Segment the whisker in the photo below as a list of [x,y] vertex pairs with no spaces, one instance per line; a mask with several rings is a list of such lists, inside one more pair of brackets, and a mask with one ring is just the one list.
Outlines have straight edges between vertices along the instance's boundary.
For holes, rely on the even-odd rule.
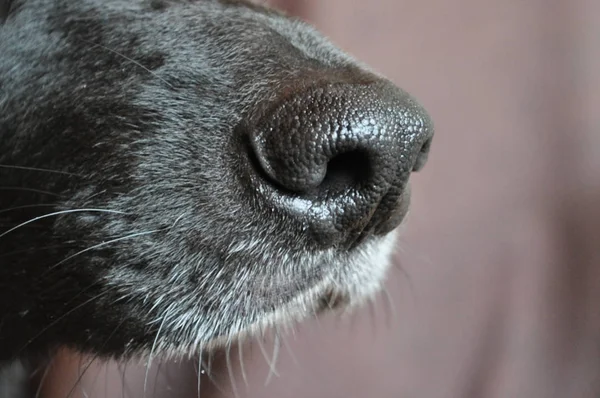
[[[24,228],[30,229],[37,230],[43,229],[43,226],[37,225],[28,225],[23,227]],[[2,223],[1,222],[0,227],[5,228],[11,228],[15,225],[11,223]]]
[[409,291],[410,296],[414,304],[415,301],[416,303],[416,293],[413,280],[412,278],[405,268],[400,265],[399,262],[394,262],[393,265],[394,265],[394,269],[398,270],[402,277],[404,278],[408,285]]
[[172,230],[176,225],[187,213],[188,212],[184,212],[177,218],[169,228],[169,230]]
[[269,372],[266,379],[265,384],[266,385],[268,380],[270,380],[270,376],[272,372],[273,373],[277,376],[279,377],[279,375],[276,370],[267,353],[262,341],[262,337],[261,337],[257,340],[260,349],[265,360],[269,367]]
[[[101,374],[104,372],[105,379],[107,377],[108,365],[106,361],[104,361],[104,365],[103,366],[101,365],[97,367],[95,377],[94,375],[93,381],[89,382],[89,377],[86,381],[86,386],[92,391],[96,390],[96,385],[98,384]],[[103,346],[106,344],[104,342]],[[104,367],[104,369],[101,368]],[[111,337],[110,335],[109,338]]]
[[106,189],[99,191],[87,197],[83,198],[85,201],[86,202],[90,201],[93,198],[103,194],[106,193]]
[[232,365],[231,362],[231,354],[230,356],[231,343],[227,343],[226,354],[226,365],[232,389],[233,394],[235,398],[239,398],[240,397],[238,392]]
[[292,360],[292,362],[296,365],[294,366],[300,367],[299,362],[291,347],[287,338],[282,337],[282,342],[284,345]]
[[392,322],[397,320],[397,313],[396,308],[391,295],[388,289],[384,286],[380,294],[384,296],[384,307],[386,324],[386,328],[391,329],[392,325]]
[[[67,396],[67,398],[71,397],[77,387],[94,362],[97,361],[101,354],[95,354],[80,374]],[[127,319],[122,319],[116,326],[107,338],[106,338],[98,351],[100,352],[106,345],[112,339],[116,333],[124,323]],[[98,374],[95,380],[92,386],[97,382]],[[84,395],[86,395],[84,390]]]
[[109,381],[109,363],[107,362],[105,362],[104,376],[104,390],[107,391],[108,391]]
[[169,307],[163,315],[162,320],[155,338],[149,355],[149,358],[146,364],[146,370],[144,380],[143,393],[143,397],[145,398],[147,393],[147,384],[148,380],[149,372],[152,362],[155,349],[161,333],[163,327],[169,314]]
[[[207,362],[205,366],[207,369],[207,373],[209,376],[210,378],[212,375],[212,368],[213,358],[213,354],[214,353],[210,352],[208,354]],[[212,380],[213,382],[215,381],[211,378],[211,382]],[[204,366],[204,361],[203,364]]]
[[168,386],[170,382],[169,379],[170,379],[169,375],[168,370],[162,368],[164,364],[162,360],[159,360],[156,371],[154,375],[154,380],[153,395],[151,396],[156,397],[157,395],[157,391],[159,382],[159,378],[161,374],[161,371],[164,376],[165,377],[167,386]]
[[42,190],[30,188],[22,187],[9,187],[3,186],[5,187],[0,187],[0,190],[9,191],[21,191],[35,193],[53,196],[57,197],[61,197],[62,195],[53,192]]
[[0,210],[0,214],[10,212],[16,210],[26,209],[30,208],[49,207],[54,207],[58,205],[56,204],[33,204],[31,205],[26,205],[18,206],[6,209],[4,209]]
[[201,381],[202,375],[204,371],[202,367],[203,366],[202,361],[203,350],[200,347],[199,352],[197,367],[198,367],[197,373],[197,398],[201,398]]
[[83,178],[83,176],[78,174],[62,171],[42,168],[33,167],[21,166],[12,165],[0,164],[0,168],[13,169],[21,170],[34,171],[51,173],[58,174],[73,176]]
[[[90,368],[93,363],[99,358],[98,354],[96,354],[85,366],[82,371],[81,367],[81,363],[80,366],[79,375],[73,384],[72,388],[71,388],[66,397],[67,398],[71,398],[74,393],[77,387],[79,386],[85,375]],[[88,395],[83,388],[83,386],[81,386],[82,390],[82,393],[84,397],[88,397]]]
[[48,376],[53,365],[54,365],[55,357],[53,357],[46,366],[46,367],[41,377],[37,388],[35,393],[34,398],[40,398],[41,396],[42,390]]
[[248,382],[244,364],[243,359],[243,344],[240,342],[238,342],[238,352],[240,369],[245,386],[248,387]]
[[213,356],[212,358],[213,353],[212,352],[208,352],[208,356],[206,364],[204,360],[201,355],[200,360],[201,366],[205,368],[206,369],[205,373],[207,376],[209,380],[216,389],[223,394],[225,394],[224,390],[223,389],[214,377],[212,371],[212,366]]
[[[99,283],[98,281],[95,281],[84,287],[76,294],[71,297],[68,301],[63,304],[64,306],[68,306],[69,305],[79,297],[94,287],[95,287],[100,284]],[[43,290],[40,292],[40,296],[45,296],[52,291],[56,287],[48,287],[47,289]]]
[[[41,250],[65,248],[76,247],[74,243],[72,244],[54,245],[35,247],[36,252],[37,251]],[[24,253],[26,253],[32,250],[31,246],[30,248],[12,251],[13,252],[8,252],[0,254],[0,260],[1,258],[10,257],[8,256]]]
[[136,233],[125,236],[104,242],[94,245],[78,252],[62,260],[56,264],[52,266],[42,274],[42,276],[46,275],[46,274],[62,264],[76,257],[89,251],[103,247],[113,243],[141,236],[143,236],[158,232],[165,229],[157,229],[155,230]]
[[108,289],[92,297],[80,304],[71,309],[53,321],[45,327],[33,337],[26,342],[24,346],[20,348],[17,352],[17,356],[18,358],[25,348],[26,348],[34,341],[65,318],[76,311],[109,293],[114,289],[109,287]]
[[116,55],[121,57],[139,67],[147,72],[151,75],[163,82],[170,88],[174,88],[168,81],[161,77],[157,74],[137,61],[115,50],[98,43],[93,42],[80,38],[78,39],[89,44],[96,47],[99,47]]
[[355,310],[356,311],[350,311],[349,314],[349,330],[353,332],[356,330],[357,316],[358,318],[359,311]]
[[124,363],[119,363],[117,366],[118,371],[121,373],[121,398],[125,398],[126,390],[126,369],[128,362],[122,362]]
[[376,306],[376,302],[374,297],[369,297],[368,301],[369,305],[369,316],[370,316],[373,333],[375,336],[377,333],[377,324],[376,320],[377,316]]
[[279,354],[280,346],[280,342],[279,335],[275,332],[273,347],[273,353],[272,358],[270,364],[272,364],[272,369],[273,370],[268,373],[267,378],[265,382],[265,386],[267,386],[270,382],[274,373],[276,375],[279,377],[276,370],[276,366]]
[[[24,209],[34,208],[47,207],[55,207],[59,205],[60,204],[54,203],[45,203],[41,204],[35,204],[18,206],[6,209],[4,209],[0,210],[0,214],[5,213],[12,211]],[[106,192],[106,190],[103,190],[87,197],[85,200],[87,202],[91,199]]]
[[32,219],[22,223],[8,230],[1,234],[0,233],[0,238],[1,238],[23,226],[27,225],[36,221],[43,219],[60,215],[84,212],[97,212],[115,214],[122,214],[120,215],[127,214],[121,211],[101,209],[95,209],[91,208],[89,209],[77,209],[67,210],[56,212],[51,213],[41,216],[36,217]]
[[322,326],[320,320],[320,318],[319,313],[318,315],[313,307],[312,314],[312,320],[313,318],[319,331],[322,330]]
[[[81,374],[85,358],[84,355],[79,355],[78,358],[79,358],[78,361],[77,371]],[[85,392],[82,387],[82,393],[84,396],[85,398]],[[74,386],[77,386],[78,383],[76,382],[75,381]]]

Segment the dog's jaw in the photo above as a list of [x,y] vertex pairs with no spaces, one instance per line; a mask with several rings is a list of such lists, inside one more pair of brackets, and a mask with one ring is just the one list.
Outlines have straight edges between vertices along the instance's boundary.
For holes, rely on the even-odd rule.
[[[332,267],[333,272],[325,276],[307,289],[299,290],[289,301],[279,304],[273,311],[259,311],[249,316],[248,312],[242,313],[230,312],[227,319],[219,323],[218,331],[206,327],[211,325],[196,305],[190,305],[189,309],[182,308],[177,315],[169,316],[170,308],[157,301],[153,307],[165,309],[157,315],[163,322],[153,346],[145,348],[136,354],[145,357],[152,357],[158,354],[176,358],[195,355],[223,348],[235,342],[261,336],[270,330],[285,331],[291,329],[299,322],[306,318],[318,316],[324,311],[335,311],[340,315],[349,314],[376,295],[381,289],[390,266],[398,231],[396,230],[375,242],[366,245],[342,266]],[[341,307],[331,308],[319,304],[327,294],[344,298]],[[193,303],[196,299],[195,292],[190,292],[191,299],[186,302]],[[180,335],[179,339],[172,338]]]

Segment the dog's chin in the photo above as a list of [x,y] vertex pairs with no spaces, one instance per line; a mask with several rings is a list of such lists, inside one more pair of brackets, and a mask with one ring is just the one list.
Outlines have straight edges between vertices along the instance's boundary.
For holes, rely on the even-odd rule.
[[[268,333],[285,334],[301,321],[327,313],[343,316],[351,313],[375,295],[381,289],[390,265],[398,228],[385,236],[371,238],[352,251],[351,255],[326,265],[330,272],[325,276],[308,287],[286,294],[285,299],[275,296],[258,310],[250,315],[246,309],[234,310],[230,317],[231,320],[222,332],[209,337],[190,334],[189,322],[175,322],[169,326],[168,332],[163,335],[164,339],[159,336],[154,352],[143,352],[141,356],[158,355],[174,358],[183,356],[187,357],[219,350],[236,343],[263,336]],[[187,338],[175,342],[168,336],[187,336]]]

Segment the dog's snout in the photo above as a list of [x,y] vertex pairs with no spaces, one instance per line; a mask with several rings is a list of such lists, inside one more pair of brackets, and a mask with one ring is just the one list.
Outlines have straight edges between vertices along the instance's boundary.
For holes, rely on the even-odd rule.
[[301,218],[317,236],[317,240],[324,245],[353,244],[372,233],[386,233],[397,226],[404,216],[407,197],[405,190],[410,172],[418,170],[425,164],[434,129],[426,112],[411,96],[386,82],[367,84],[329,84],[303,91],[281,101],[261,118],[250,130],[250,142],[258,166],[266,181],[275,188],[278,203]]

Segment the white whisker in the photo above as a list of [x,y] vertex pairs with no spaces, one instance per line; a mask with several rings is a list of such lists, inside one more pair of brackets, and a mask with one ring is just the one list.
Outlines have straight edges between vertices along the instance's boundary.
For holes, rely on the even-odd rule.
[[[100,357],[100,355],[96,353],[86,366],[83,371],[75,382],[68,396],[69,397],[73,394],[76,388],[80,383],[83,378],[90,368],[93,363],[97,361]],[[100,347],[99,351],[101,351],[106,345],[114,336],[126,320],[124,319],[120,322],[119,322],[113,330],[104,341],[104,342]],[[93,389],[97,382],[101,371],[101,369],[99,368],[95,378],[89,388]],[[83,384],[81,388],[83,395],[87,397],[88,395],[85,391]]]
[[54,364],[56,358],[54,357],[53,357],[46,366],[46,367],[41,377],[39,382],[38,387],[36,390],[34,398],[40,398],[41,396],[42,390],[48,376],[52,367]]
[[57,197],[62,196],[58,194],[53,192],[42,190],[32,188],[22,187],[13,187],[3,186],[5,187],[0,187],[0,190],[11,191],[21,191],[35,193],[54,196]]
[[198,362],[197,387],[197,398],[201,398],[201,380],[203,372],[204,372],[203,367],[202,359],[203,351],[201,347],[199,350]]
[[259,337],[257,340],[260,350],[265,360],[269,367],[269,372],[266,379],[265,384],[265,386],[270,379],[271,372],[272,373],[273,373],[278,377],[280,376],[279,375],[276,370],[267,353],[262,341],[262,337]]
[[405,268],[401,266],[398,262],[394,262],[393,264],[393,268],[399,271],[399,272],[403,277],[407,283],[409,288],[410,295],[414,302],[416,296],[415,294],[415,290],[413,281],[410,275]]
[[56,212],[51,213],[41,216],[36,217],[20,224],[8,230],[1,234],[0,233],[0,238],[1,238],[23,226],[27,225],[36,221],[43,219],[60,215],[84,212],[97,212],[115,214],[122,214],[120,215],[127,214],[121,211],[101,209],[95,209],[91,208],[89,209],[77,209],[67,210]]
[[79,309],[92,302],[111,292],[112,288],[108,288],[108,289],[90,298],[66,312],[61,316],[57,318],[45,327],[39,332],[30,339],[27,342],[24,346],[20,348],[17,352],[20,353],[30,344],[38,338],[44,333],[60,322],[63,319]]
[[125,398],[126,388],[126,373],[127,361],[122,361],[124,362],[119,362],[117,365],[117,369],[121,374],[121,398]]
[[205,363],[201,355],[200,360],[202,367],[206,368],[205,373],[209,380],[216,389],[220,392],[224,394],[224,392],[217,381],[214,377],[212,373],[212,364],[213,356],[212,358],[213,353],[209,351],[208,354],[207,362]]
[[299,367],[299,362],[290,345],[287,339],[282,337],[282,342],[284,345],[292,360],[293,363],[294,361],[295,366]]
[[395,322],[397,318],[397,311],[390,292],[384,285],[380,293],[384,296],[384,301],[386,316],[386,321],[388,329],[391,328],[392,322]]
[[143,393],[143,397],[145,398],[147,393],[147,384],[149,375],[149,371],[152,364],[153,357],[156,346],[160,336],[160,334],[167,318],[169,309],[168,308],[163,316],[162,320],[155,338],[149,355],[149,358],[146,364],[146,370],[144,380]]
[[158,232],[164,229],[157,229],[154,230],[136,233],[125,236],[97,244],[80,251],[64,259],[47,269],[44,273],[44,275],[57,267],[73,258],[92,250],[100,248],[108,245],[113,243],[141,236],[143,236]]
[[239,359],[240,369],[245,386],[248,387],[248,383],[247,376],[245,371],[245,367],[243,361],[243,344],[240,342],[238,342],[238,351]]
[[5,213],[16,210],[32,208],[47,207],[54,207],[58,205],[54,204],[31,204],[33,205],[28,205],[18,206],[6,209],[0,210],[0,214]]
[[240,397],[238,392],[232,365],[231,362],[231,349],[231,343],[227,343],[226,354],[226,365],[232,389],[233,394],[235,398],[239,398]]
[[371,321],[371,325],[375,336],[377,333],[377,317],[376,304],[375,297],[372,296],[368,298],[369,314]]
[[81,175],[73,173],[58,170],[54,170],[42,168],[33,167],[21,166],[12,165],[0,164],[0,168],[13,169],[21,170],[34,171],[44,172],[58,174],[73,176],[84,178]]
[[279,374],[277,373],[276,366],[279,354],[280,346],[280,342],[279,335],[275,332],[273,347],[273,353],[272,358],[270,363],[271,367],[271,371],[269,373],[265,382],[265,386],[267,386],[270,382],[274,374],[278,376],[279,378]]

